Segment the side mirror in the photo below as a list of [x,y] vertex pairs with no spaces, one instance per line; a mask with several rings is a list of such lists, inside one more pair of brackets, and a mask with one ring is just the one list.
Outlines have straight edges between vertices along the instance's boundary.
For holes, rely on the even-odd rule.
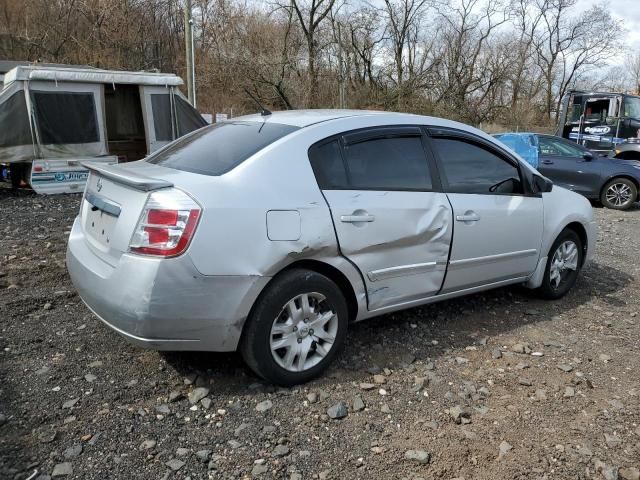
[[583,159],[586,161],[592,161],[594,157],[592,153],[590,152],[585,152],[583,155]]
[[533,175],[533,186],[536,192],[544,193],[552,191],[553,186],[553,182],[546,178],[539,175]]

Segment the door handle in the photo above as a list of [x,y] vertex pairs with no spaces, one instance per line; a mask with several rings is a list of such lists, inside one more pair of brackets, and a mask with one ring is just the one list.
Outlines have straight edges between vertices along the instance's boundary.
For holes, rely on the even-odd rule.
[[366,214],[362,214],[364,215],[342,215],[340,218],[341,221],[345,223],[373,222],[375,220],[375,216]]
[[462,222],[475,222],[480,220],[480,216],[474,212],[467,212],[463,215],[458,215],[456,216],[456,220]]
[[550,160],[543,160],[542,163],[545,164],[553,164],[554,162]]

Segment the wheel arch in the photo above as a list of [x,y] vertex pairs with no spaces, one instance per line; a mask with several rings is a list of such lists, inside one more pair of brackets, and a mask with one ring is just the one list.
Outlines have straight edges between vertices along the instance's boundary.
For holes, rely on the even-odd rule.
[[310,270],[325,276],[336,284],[343,294],[347,303],[349,317],[349,321],[353,321],[357,317],[358,311],[358,301],[352,284],[344,273],[334,266],[319,260],[309,259],[301,259],[290,264],[280,271],[276,276],[293,269],[303,269]]
[[354,286],[345,273],[335,266],[321,260],[311,259],[300,259],[293,262],[280,269],[269,281],[262,289],[251,307],[248,317],[248,319],[264,293],[267,292],[274,280],[282,275],[286,272],[296,269],[303,269],[315,272],[325,276],[335,283],[343,294],[347,304],[349,319],[350,323],[358,317],[359,305]]
[[562,230],[563,231],[568,229],[573,231],[577,234],[580,239],[582,243],[582,254],[581,267],[583,266],[587,256],[588,246],[588,235],[586,229],[582,223],[575,221],[566,225]]
[[[631,175],[626,173],[617,174],[611,175],[606,179],[601,188],[599,194],[599,198],[601,198],[605,190],[605,188],[611,181],[619,178],[623,178],[628,180],[632,182],[636,187],[638,191],[638,197],[640,197],[640,182],[635,178]],[[638,200],[638,198],[635,199]]]

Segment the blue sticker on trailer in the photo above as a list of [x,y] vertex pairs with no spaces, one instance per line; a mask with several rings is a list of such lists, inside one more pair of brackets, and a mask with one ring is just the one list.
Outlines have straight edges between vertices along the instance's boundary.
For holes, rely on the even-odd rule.
[[58,183],[73,182],[83,182],[87,180],[88,176],[88,171],[73,171],[69,172],[33,172],[32,175],[31,181],[37,183],[54,182]]

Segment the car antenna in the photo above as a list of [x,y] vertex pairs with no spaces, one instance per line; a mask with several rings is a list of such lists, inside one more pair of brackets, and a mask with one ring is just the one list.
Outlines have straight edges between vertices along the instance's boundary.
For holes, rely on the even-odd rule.
[[264,107],[249,91],[247,88],[244,88],[245,93],[260,107],[262,116],[268,116],[272,114],[272,112]]

